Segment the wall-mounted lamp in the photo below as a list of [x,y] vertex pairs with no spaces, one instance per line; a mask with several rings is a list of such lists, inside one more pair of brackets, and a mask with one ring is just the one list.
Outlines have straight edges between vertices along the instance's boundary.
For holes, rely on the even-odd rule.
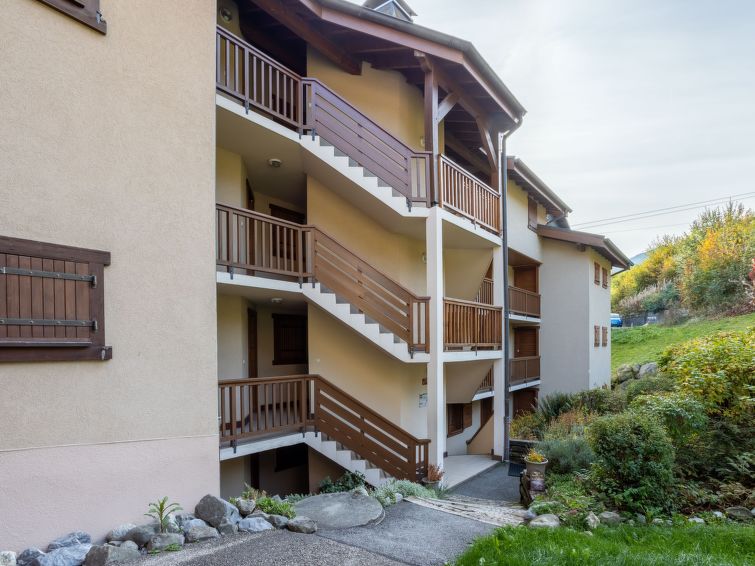
[[233,20],[233,15],[230,9],[226,7],[224,7],[220,9],[220,16],[223,21],[227,23]]
[[268,160],[268,165],[274,168],[280,168],[282,164],[281,160],[277,158],[272,158]]
[[283,299],[279,297],[275,297],[271,298],[271,303],[278,305],[282,303],[283,301]]

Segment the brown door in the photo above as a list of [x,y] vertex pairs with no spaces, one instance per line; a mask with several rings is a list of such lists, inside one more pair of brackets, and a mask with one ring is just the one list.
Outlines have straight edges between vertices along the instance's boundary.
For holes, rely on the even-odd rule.
[[538,292],[538,266],[521,266],[514,268],[514,286],[526,290],[534,292]]
[[248,378],[254,378],[258,377],[258,365],[257,342],[257,312],[251,309],[248,309]]
[[528,388],[516,391],[512,394],[513,408],[513,414],[515,416],[532,412],[537,405],[538,389],[534,388]]
[[484,425],[493,413],[493,397],[489,397],[481,400],[481,424]]
[[536,356],[538,355],[538,332],[537,328],[520,328],[515,328],[514,337],[514,357],[518,358]]

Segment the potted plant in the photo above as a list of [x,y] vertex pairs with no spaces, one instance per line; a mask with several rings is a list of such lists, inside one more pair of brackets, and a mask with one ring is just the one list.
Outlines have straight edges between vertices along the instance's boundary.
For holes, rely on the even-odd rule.
[[428,467],[427,477],[423,478],[422,483],[427,487],[433,489],[437,489],[444,475],[444,472],[440,466],[431,463]]
[[532,477],[534,474],[538,474],[542,477],[544,477],[546,468],[548,461],[543,454],[534,448],[531,448],[524,458],[528,476]]

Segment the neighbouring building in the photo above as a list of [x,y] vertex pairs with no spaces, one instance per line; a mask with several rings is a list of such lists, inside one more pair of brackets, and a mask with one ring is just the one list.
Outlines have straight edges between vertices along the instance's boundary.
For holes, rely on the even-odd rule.
[[568,229],[568,206],[520,160],[502,155],[503,140],[520,126],[525,110],[470,43],[420,26],[404,0],[368,1],[363,7],[344,0],[81,0],[9,0],[1,23],[0,105],[0,409],[0,548],[22,549],[78,528],[100,537],[115,524],[141,520],[148,502],[166,495],[189,509],[207,492],[237,496],[245,483],[280,494],[313,490],[324,477],[360,470],[374,486],[392,477],[421,479],[430,463],[445,465],[450,482],[505,456],[507,418],[536,404],[537,392],[601,387],[610,381],[609,278],[611,267],[630,263],[608,239]]

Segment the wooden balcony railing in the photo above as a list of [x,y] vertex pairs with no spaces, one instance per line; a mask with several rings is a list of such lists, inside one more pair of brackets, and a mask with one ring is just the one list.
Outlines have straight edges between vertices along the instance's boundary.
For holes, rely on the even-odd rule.
[[509,288],[509,309],[511,313],[528,316],[540,317],[541,313],[541,299],[540,294],[519,288],[511,286]]
[[510,362],[510,381],[525,380],[532,380],[540,377],[540,356],[532,356],[528,357],[511,358]]
[[439,205],[471,220],[496,234],[501,234],[501,224],[500,197],[498,192],[456,164],[442,154],[439,158],[439,175],[440,185],[438,193],[438,199]]
[[426,475],[429,440],[417,438],[398,427],[339,388],[317,375],[292,376],[219,381],[219,424],[221,445],[272,435],[313,430],[321,432],[355,452],[362,458],[397,478],[418,481]]
[[486,278],[483,278],[475,300],[477,302],[488,305],[492,305],[494,303],[493,296],[494,283],[492,278]]
[[500,349],[502,342],[502,308],[469,301],[445,298],[444,303],[444,341],[446,350],[480,349]]
[[217,204],[216,209],[217,222],[216,263],[221,269],[253,275],[260,273],[291,277],[301,281],[312,277],[351,303],[406,342],[411,352],[419,351],[428,352],[429,298],[418,296],[372,266],[331,237],[314,226],[300,225],[248,210]]
[[477,390],[478,393],[493,390],[494,386],[493,368],[491,368],[487,373]]

